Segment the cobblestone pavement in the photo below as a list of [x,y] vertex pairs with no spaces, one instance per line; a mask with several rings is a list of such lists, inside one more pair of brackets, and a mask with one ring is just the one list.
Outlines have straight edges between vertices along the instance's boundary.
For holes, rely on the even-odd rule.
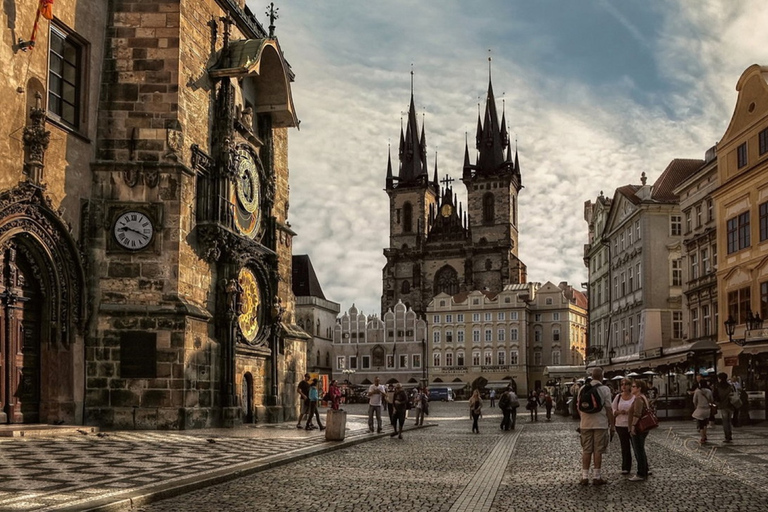
[[634,483],[621,476],[618,438],[614,440],[604,461],[604,477],[610,482],[605,487],[580,487],[580,450],[575,421],[557,416],[547,423],[540,414],[538,422],[530,423],[525,415],[519,415],[516,432],[504,433],[498,430],[498,409],[489,409],[480,423],[480,435],[470,434],[470,422],[465,416],[466,403],[438,405],[430,417],[439,427],[406,433],[404,441],[387,438],[311,458],[140,508],[142,512],[230,510],[363,511],[371,510],[416,511],[579,511],[595,509],[608,511],[709,510],[727,511],[768,510],[768,429],[764,426],[735,429],[733,445],[722,445],[722,431],[718,426],[710,431],[711,448],[701,449],[697,442],[693,422],[662,423],[662,427],[650,435],[647,445],[653,475],[645,482]]
[[[579,438],[575,431],[576,422],[560,416],[532,423],[521,413],[515,432],[501,433],[499,410],[486,408],[479,435],[472,434],[466,402],[434,404],[427,422],[435,427],[406,431],[403,440],[367,433],[364,404],[348,406],[347,440],[343,443],[326,442],[320,432],[297,430],[293,423],[253,428],[180,432],[109,432],[107,436],[81,435],[64,437],[0,440],[0,510],[78,510],[203,511],[318,510],[363,512],[368,510],[469,511],[547,510],[572,511],[593,509],[597,499],[600,510],[768,510],[768,424],[734,429],[734,444],[724,445],[719,426],[710,431],[711,447],[699,448],[693,422],[663,423],[648,439],[649,463],[654,474],[646,482],[634,483],[619,474],[619,444],[614,440],[604,460],[603,473],[609,484],[603,487],[580,487]],[[192,487],[198,490],[149,504],[141,496],[164,496]]]

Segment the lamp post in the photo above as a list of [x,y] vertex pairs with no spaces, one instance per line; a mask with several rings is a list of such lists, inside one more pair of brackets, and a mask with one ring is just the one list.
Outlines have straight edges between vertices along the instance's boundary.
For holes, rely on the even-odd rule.
[[724,324],[724,326],[729,339],[729,342],[734,343],[740,346],[744,346],[747,341],[747,333],[750,331],[762,329],[763,324],[763,320],[758,313],[754,315],[750,309],[747,313],[745,325],[746,329],[744,338],[733,338],[737,322],[730,314]]
[[347,368],[343,368],[345,369],[342,369],[342,373],[345,374],[345,380],[347,380],[351,385],[353,384],[349,379],[350,376],[355,374],[357,370]]
[[426,340],[423,338],[421,342],[422,344],[422,388],[426,387],[428,380],[427,363],[427,359]]

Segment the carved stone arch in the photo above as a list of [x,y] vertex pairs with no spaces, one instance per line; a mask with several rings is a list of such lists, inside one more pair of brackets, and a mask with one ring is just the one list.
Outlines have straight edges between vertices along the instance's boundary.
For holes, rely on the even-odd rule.
[[[83,258],[65,223],[53,209],[42,189],[23,182],[18,186],[0,195],[0,314],[3,319],[3,327],[0,331],[0,361],[6,362],[0,368],[0,395],[0,423],[52,423],[56,420],[74,424],[81,416],[82,398],[77,398],[84,385],[75,368],[83,364],[84,351],[73,350],[80,343],[86,320],[86,291]],[[18,356],[6,358],[9,353]]]
[[52,208],[49,199],[43,195],[42,189],[23,182],[17,187],[0,195],[0,249],[3,253],[12,246],[24,251],[35,264],[45,289],[47,317],[52,322],[50,342],[60,342],[67,346],[72,342],[74,334],[82,334],[86,319],[86,290],[83,257],[66,224]]

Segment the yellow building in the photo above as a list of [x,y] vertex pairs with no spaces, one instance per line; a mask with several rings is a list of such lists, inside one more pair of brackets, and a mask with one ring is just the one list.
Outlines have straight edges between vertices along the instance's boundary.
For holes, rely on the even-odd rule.
[[718,311],[719,321],[718,342],[721,348],[725,372],[744,379],[747,389],[765,390],[768,382],[768,333],[754,315],[764,318],[768,315],[768,67],[753,65],[744,71],[736,86],[738,97],[730,123],[717,148],[719,186],[713,194],[717,221],[717,250]]

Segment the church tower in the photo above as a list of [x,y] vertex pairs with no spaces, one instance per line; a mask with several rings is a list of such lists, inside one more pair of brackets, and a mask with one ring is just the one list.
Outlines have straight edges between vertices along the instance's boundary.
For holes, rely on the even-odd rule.
[[474,289],[500,290],[506,284],[524,283],[527,279],[527,269],[518,256],[518,195],[522,187],[517,149],[513,158],[506,123],[506,114],[503,110],[501,123],[499,123],[492,83],[489,71],[489,82],[484,116],[482,120],[478,112],[476,139],[477,156],[475,165],[470,163],[468,144],[465,144],[465,154],[462,180],[467,188],[469,221],[472,240],[471,263],[473,280],[471,284]]
[[385,192],[389,195],[390,223],[389,247],[383,251],[388,261],[383,270],[382,312],[385,312],[400,300],[406,305],[410,306],[420,302],[421,270],[418,253],[421,252],[427,236],[429,219],[435,208],[438,192],[437,177],[430,181],[427,170],[426,145],[425,133],[423,123],[420,132],[417,121],[412,87],[411,96],[405,131],[401,125],[399,148],[399,168],[397,177],[393,175],[391,153],[388,160]]

